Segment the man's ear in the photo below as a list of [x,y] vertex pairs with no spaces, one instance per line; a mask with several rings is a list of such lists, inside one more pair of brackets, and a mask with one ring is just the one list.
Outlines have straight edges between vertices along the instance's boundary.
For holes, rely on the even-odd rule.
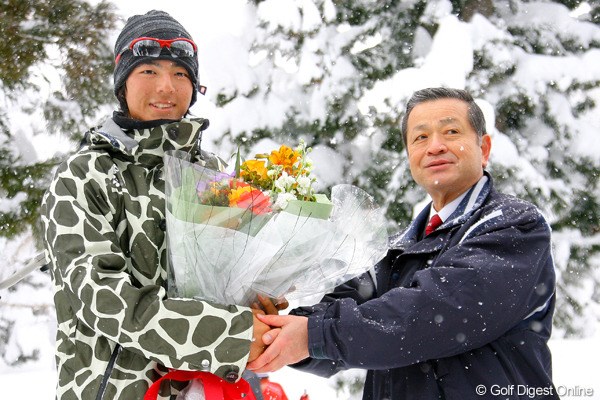
[[491,138],[489,134],[484,134],[481,139],[482,161],[482,166],[484,169],[487,167],[488,161],[490,155],[492,143],[491,142]]
[[127,116],[129,112],[126,100],[126,92],[127,88],[125,83],[119,90],[116,96],[119,104],[120,110],[121,111]]

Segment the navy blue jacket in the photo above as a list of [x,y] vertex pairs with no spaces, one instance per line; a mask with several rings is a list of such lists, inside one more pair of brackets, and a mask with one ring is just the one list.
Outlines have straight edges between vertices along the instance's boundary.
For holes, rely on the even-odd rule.
[[405,231],[391,238],[391,249],[376,267],[377,286],[370,295],[366,276],[343,285],[316,306],[299,309],[294,313],[308,316],[310,359],[295,365],[299,369],[325,376],[347,368],[368,369],[363,399],[505,399],[558,398],[551,380],[551,358],[547,343],[551,331],[554,302],[555,277],[549,226],[536,207],[529,203],[494,191],[490,177],[481,190],[472,188],[452,215],[432,234],[424,238],[422,233],[429,214],[428,206]]

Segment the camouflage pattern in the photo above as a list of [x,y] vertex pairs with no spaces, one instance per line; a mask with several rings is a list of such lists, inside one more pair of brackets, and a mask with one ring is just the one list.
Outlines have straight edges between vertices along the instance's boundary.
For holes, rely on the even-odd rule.
[[[46,251],[51,261],[58,326],[56,349],[58,374],[57,399],[142,399],[149,385],[171,369],[200,370],[211,372],[230,381],[236,381],[247,363],[252,335],[252,315],[248,307],[224,306],[197,300],[166,297],[167,257],[165,234],[165,203],[162,155],[167,150],[195,151],[195,145],[203,119],[187,119],[150,129],[123,131],[110,119],[103,127],[89,131],[89,143],[60,166],[42,204]],[[161,400],[175,396],[182,387],[167,381],[161,389]]]

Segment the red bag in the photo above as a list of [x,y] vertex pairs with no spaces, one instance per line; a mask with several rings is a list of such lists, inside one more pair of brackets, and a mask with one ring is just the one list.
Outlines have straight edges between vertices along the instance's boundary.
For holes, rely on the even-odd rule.
[[267,377],[263,377],[260,381],[260,386],[262,394],[265,399],[274,400],[288,400],[288,399],[281,385],[275,382],[270,381]]
[[199,371],[193,371],[173,370],[163,376],[152,384],[144,396],[144,400],[156,400],[158,396],[161,384],[163,380],[185,381],[195,380],[199,380],[203,383],[205,399],[210,400],[255,400],[255,397],[247,381],[241,379],[235,383],[230,383],[211,373]]

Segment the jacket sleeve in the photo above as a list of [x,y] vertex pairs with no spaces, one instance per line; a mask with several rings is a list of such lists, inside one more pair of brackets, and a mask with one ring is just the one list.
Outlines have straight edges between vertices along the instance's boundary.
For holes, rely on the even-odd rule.
[[[307,306],[299,307],[290,311],[289,315],[310,316],[315,316],[319,313],[323,313],[329,306],[333,302],[339,299],[351,299],[357,304],[361,304],[373,298],[375,294],[375,284],[370,270],[362,275],[352,279],[336,287],[332,293],[325,295],[321,302],[311,306]],[[331,360],[312,358],[310,357],[300,362],[289,366],[290,367],[324,377],[329,377],[339,372],[348,368],[345,364],[343,360]]]
[[[536,208],[521,202],[506,204],[485,216],[452,240],[457,242],[433,259],[430,267],[417,271],[409,288],[395,288],[377,298],[358,305],[353,299],[343,299],[331,303],[324,312],[312,314],[309,318],[309,349],[311,357],[343,361],[348,368],[386,369],[402,367],[423,361],[453,356],[482,346],[495,340],[532,315],[546,307],[553,295],[555,281],[549,227]],[[549,334],[544,327],[534,321],[528,328],[547,338]]]
[[114,183],[96,156],[83,152],[61,165],[43,201],[42,215],[45,231],[45,245],[51,259],[59,328],[63,333],[73,329],[64,326],[75,323],[72,318],[88,327],[90,334],[107,338],[127,349],[170,368],[189,370],[206,370],[222,377],[232,371],[239,372],[245,368],[252,336],[253,317],[248,307],[222,306],[192,299],[168,299],[165,290],[160,284],[167,277],[156,256],[156,270],[139,270],[120,241],[128,235],[119,235],[126,228],[113,217],[119,213],[136,211],[123,209],[111,189]]

